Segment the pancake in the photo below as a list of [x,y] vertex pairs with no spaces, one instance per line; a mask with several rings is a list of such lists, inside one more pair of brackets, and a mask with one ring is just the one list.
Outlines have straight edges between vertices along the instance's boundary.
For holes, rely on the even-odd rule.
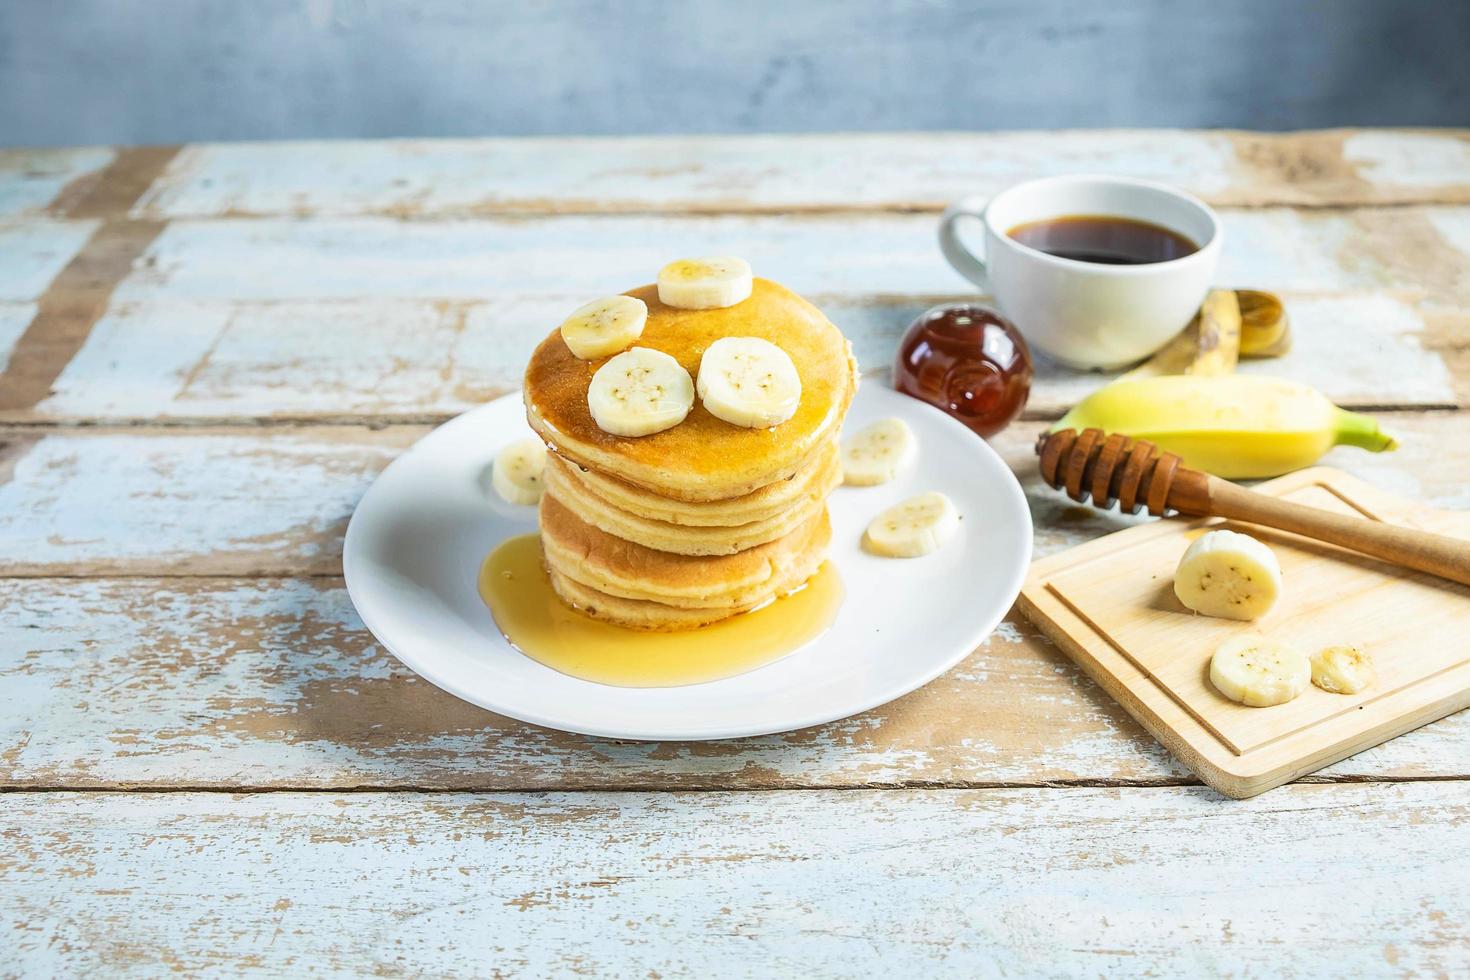
[[584,361],[575,357],[555,330],[534,351],[525,374],[524,395],[529,423],[562,457],[663,496],[689,501],[715,501],[741,496],[795,475],[824,442],[836,434],[857,385],[856,367],[847,340],[813,305],[775,282],[756,278],[751,297],[729,308],[685,311],[661,304],[653,284],[629,291],[648,305],[648,319],[638,345],[669,353],[696,378],[701,354],[717,339],[732,336],[758,337],[778,345],[790,356],[802,381],[801,401],[791,419],[769,429],[751,429],[730,424],[711,415],[697,398],[685,421],[659,433],[638,437],[616,437],[598,428],[587,405],[587,392],[592,376],[605,360]]
[[583,521],[548,493],[541,502],[541,536],[547,565],[552,571],[585,587],[620,598],[730,614],[796,587],[821,563],[832,532],[824,509],[785,537],[735,555],[712,558],[681,556],[646,548],[610,535]]
[[573,464],[548,464],[545,473],[545,490],[581,519],[609,534],[652,549],[688,556],[717,556],[732,555],[774,540],[789,533],[825,506],[826,492],[810,494],[792,503],[785,510],[765,519],[732,527],[712,526],[688,526],[653,520],[623,510],[605,501],[568,476],[566,471],[577,469]]
[[732,527],[772,518],[810,496],[825,497],[842,482],[838,444],[835,439],[823,442],[809,463],[804,465],[793,478],[767,485],[748,494],[719,501],[693,502],[664,497],[594,470],[586,469],[552,454],[548,458],[548,467],[558,468],[566,481],[575,482],[578,488],[601,499],[605,503],[649,520],[694,527]]
[[674,607],[662,603],[622,598],[598,591],[566,577],[553,569],[547,569],[552,588],[562,600],[589,617],[626,628],[666,632],[698,628],[760,607],[770,600],[795,590],[818,571],[824,558],[818,555],[810,566],[792,579],[790,585],[773,592],[770,597],[747,606],[726,610]]

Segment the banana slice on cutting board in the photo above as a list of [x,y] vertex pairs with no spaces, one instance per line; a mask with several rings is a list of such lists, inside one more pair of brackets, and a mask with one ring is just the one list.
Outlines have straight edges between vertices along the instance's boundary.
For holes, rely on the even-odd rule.
[[492,486],[501,498],[509,503],[519,505],[533,505],[540,501],[544,488],[543,474],[547,455],[547,447],[537,438],[528,438],[507,446],[499,452],[493,464],[491,479]]
[[703,353],[698,373],[697,390],[704,407],[714,416],[735,425],[751,428],[769,428],[785,421],[794,414],[799,404],[802,390],[801,380],[789,355],[775,344],[760,338],[726,337],[715,341]]
[[1219,692],[1231,700],[1251,707],[1267,707],[1288,702],[1304,692],[1312,680],[1312,667],[1306,656],[1290,645],[1255,635],[1241,635],[1227,640],[1216,649],[1210,663],[1210,680]]
[[1373,685],[1376,679],[1376,673],[1370,656],[1359,648],[1348,646],[1336,646],[1323,649],[1310,658],[1312,683],[1328,693],[1351,694],[1360,693]]
[[689,374],[673,357],[663,352],[645,348],[635,347],[609,359],[592,377],[587,396],[590,413],[599,428],[612,435],[635,437],[647,435],[668,429],[683,421],[693,404],[694,386]]
[[732,306],[750,297],[753,286],[753,275],[750,265],[740,257],[715,257],[680,259],[665,265],[657,276],[657,289],[660,301],[669,307],[693,310],[715,309]]
[[562,338],[574,356],[584,360],[595,360],[627,349],[641,336],[648,317],[647,305],[641,300],[625,294],[594,300],[578,308],[561,324],[560,331]]
[[917,456],[918,446],[917,439],[908,425],[899,418],[886,418],[873,423],[858,432],[844,443],[841,454],[844,483],[855,486],[871,486],[887,482],[911,465]]
[[959,516],[951,500],[940,492],[927,492],[904,501],[882,512],[869,523],[863,539],[863,547],[871,553],[885,557],[911,558],[923,556],[936,551],[955,536],[959,528]]
[[1189,545],[1176,569],[1173,585],[1176,596],[1187,608],[1209,616],[1239,620],[1253,620],[1268,612],[1280,594],[1282,581],[1279,564],[1270,548],[1247,535],[1223,529],[1207,532]]

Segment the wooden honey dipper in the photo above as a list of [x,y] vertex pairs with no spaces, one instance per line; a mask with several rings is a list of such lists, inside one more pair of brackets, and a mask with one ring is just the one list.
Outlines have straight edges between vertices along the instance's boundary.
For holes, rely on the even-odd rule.
[[1470,585],[1470,541],[1339,514],[1255,492],[1204,472],[1184,466],[1178,454],[1160,453],[1153,443],[1091,428],[1078,432],[1068,429],[1043,435],[1036,445],[1043,481],[1082,504],[1090,495],[1095,506],[1107,510],[1117,503],[1124,512],[1135,514],[1145,506],[1154,517],[1173,512],[1193,516],[1214,516],[1284,530],[1365,554],[1391,563]]

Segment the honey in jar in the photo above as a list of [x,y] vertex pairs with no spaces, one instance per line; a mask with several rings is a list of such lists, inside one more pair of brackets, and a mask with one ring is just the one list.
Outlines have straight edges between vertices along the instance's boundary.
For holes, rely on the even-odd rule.
[[991,309],[977,304],[955,304],[935,307],[916,318],[905,333],[894,364],[894,388],[936,406],[985,439],[997,433],[1018,416],[1026,404],[1033,375],[1031,355],[1022,335],[1010,322]]

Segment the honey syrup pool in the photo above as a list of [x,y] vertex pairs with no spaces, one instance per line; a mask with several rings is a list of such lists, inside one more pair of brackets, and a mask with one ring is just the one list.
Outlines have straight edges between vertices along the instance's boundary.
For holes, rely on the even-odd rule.
[[556,595],[543,568],[539,535],[527,534],[503,541],[482,563],[478,583],[479,592],[503,635],[518,651],[552,669],[579,679],[620,687],[670,687],[702,683],[735,676],[779,660],[815,640],[831,626],[844,596],[840,578],[829,561],[798,591],[776,599],[762,607],[694,630],[667,633],[632,630],[593,620],[568,606]]

